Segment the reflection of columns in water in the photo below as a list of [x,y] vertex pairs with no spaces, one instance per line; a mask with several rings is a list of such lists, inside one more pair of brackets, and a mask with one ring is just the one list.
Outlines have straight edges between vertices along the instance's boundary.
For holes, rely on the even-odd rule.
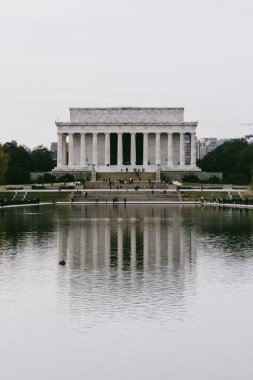
[[180,236],[179,253],[179,262],[181,267],[184,267],[185,257],[185,251],[186,247],[185,245],[186,241],[186,237],[184,228],[181,224],[180,231]]
[[123,223],[121,222],[118,223],[117,232],[117,249],[118,249],[117,253],[118,259],[117,257],[118,270],[121,271],[123,267]]
[[93,243],[92,247],[93,251],[93,268],[95,268],[97,267],[98,253],[98,232],[97,223],[95,220],[92,226],[93,232],[92,230],[93,236]]
[[90,223],[85,225],[73,224],[68,227],[62,224],[58,225],[57,243],[59,260],[68,260],[69,265],[82,268],[104,266],[108,271],[110,267],[117,268],[119,275],[124,269],[130,270],[134,273],[138,270],[148,271],[155,267],[158,269],[167,265],[171,269],[180,267],[182,268],[196,262],[196,226],[189,226],[184,223],[184,213],[179,208],[174,214],[170,212],[170,219],[164,214],[161,221],[159,212],[154,214],[152,219],[144,219],[139,222],[136,216],[137,222],[132,218],[129,222],[125,223],[121,220],[115,225],[116,230],[112,225],[111,219],[102,221],[93,219]]
[[159,267],[160,267],[161,259],[161,229],[160,220],[161,219],[157,218],[156,223],[156,266]]
[[130,227],[131,249],[131,269],[134,270],[135,270],[136,266],[136,223],[131,223]]
[[68,263],[72,268],[73,266],[73,262],[75,261],[76,249],[75,250],[76,244],[76,235],[75,237],[73,226],[68,231],[68,239],[67,243],[68,257]]
[[110,238],[111,240],[110,231],[110,221],[106,221],[105,224],[105,234],[104,238],[105,238],[104,244],[105,256],[105,267],[108,269],[110,266]]
[[80,230],[80,262],[82,268],[84,268],[86,264],[86,229],[84,228]]
[[68,230],[65,231],[64,227],[60,225],[58,227],[57,239],[58,253],[58,260],[60,261],[64,259],[65,260],[67,259],[68,243]]
[[170,224],[168,227],[168,266],[173,267],[173,229],[172,231]]
[[144,222],[143,227],[143,264],[144,270],[146,270],[148,269],[148,265],[149,247],[149,224]]
[[190,262],[192,263],[196,263],[196,233],[196,229],[193,227],[191,227],[190,234],[190,240],[191,238],[190,245]]

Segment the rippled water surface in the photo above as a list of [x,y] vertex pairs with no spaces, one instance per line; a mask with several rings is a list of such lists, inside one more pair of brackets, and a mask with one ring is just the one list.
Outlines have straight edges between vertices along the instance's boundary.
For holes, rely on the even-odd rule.
[[[172,206],[71,206],[46,206],[0,210],[0,367],[1,379],[34,379],[39,380],[64,379],[134,379],[205,379],[253,379],[253,212],[244,210]],[[66,266],[57,265],[60,260],[66,260]]]

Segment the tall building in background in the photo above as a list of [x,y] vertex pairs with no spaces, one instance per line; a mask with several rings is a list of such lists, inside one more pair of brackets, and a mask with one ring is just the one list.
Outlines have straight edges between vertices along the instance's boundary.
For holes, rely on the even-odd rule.
[[57,159],[57,149],[58,143],[56,142],[52,142],[50,147],[51,153],[52,151],[53,157],[56,161]]
[[226,141],[225,139],[219,139],[212,137],[208,137],[210,138],[202,138],[197,141],[197,159],[201,159],[207,155],[207,154],[215,149]]

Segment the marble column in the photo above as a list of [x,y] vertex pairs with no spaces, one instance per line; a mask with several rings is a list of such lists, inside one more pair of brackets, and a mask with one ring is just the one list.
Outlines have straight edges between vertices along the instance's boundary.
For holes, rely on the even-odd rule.
[[191,133],[191,166],[196,166],[196,142],[195,133]]
[[168,159],[167,164],[169,166],[173,166],[173,137],[172,133],[168,133],[168,152],[167,161]]
[[69,133],[69,166],[73,166],[74,164],[74,137],[73,133]]
[[92,158],[93,156],[92,163],[95,165],[97,165],[98,161],[97,163],[98,159],[98,154],[97,139],[97,133],[93,133],[93,154]]
[[118,150],[117,165],[122,165],[122,133],[118,133]]
[[185,148],[184,133],[180,133],[180,166],[184,166],[185,164]]
[[131,165],[136,165],[136,135],[135,133],[131,133]]
[[106,133],[105,136],[105,159],[104,163],[105,165],[110,164],[110,133]]
[[86,166],[86,160],[85,143],[85,133],[83,133],[81,134],[80,151],[80,166],[82,166],[82,167]]
[[143,136],[143,163],[144,165],[148,165],[148,133],[144,133]]
[[57,167],[62,166],[63,150],[63,134],[59,133],[58,132],[58,137],[57,154]]
[[66,134],[63,134],[62,149],[62,165],[65,166],[67,165],[67,151],[66,138]]
[[160,133],[156,133],[156,165],[160,165],[161,161],[161,157],[160,144]]

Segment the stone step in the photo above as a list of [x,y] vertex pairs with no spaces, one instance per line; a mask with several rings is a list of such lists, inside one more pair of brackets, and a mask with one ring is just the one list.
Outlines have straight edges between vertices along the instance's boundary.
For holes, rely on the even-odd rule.
[[16,200],[24,200],[26,198],[27,192],[16,192],[13,198]]
[[101,173],[97,173],[97,180],[101,181],[110,179],[110,181],[128,180],[128,182],[131,178],[133,181],[155,181],[156,179],[156,173],[145,172],[139,171],[141,172],[122,172],[114,173],[116,172]]
[[[139,180],[132,183],[121,183],[117,180],[115,180],[111,185],[111,189],[116,191],[118,186],[118,189],[134,189],[137,185],[141,189],[145,188],[146,189],[162,189],[160,190],[167,189],[174,189],[177,187],[173,185],[169,185],[165,183],[159,183],[152,181],[151,184],[147,181],[141,181]],[[94,183],[92,182],[87,182],[82,186],[76,186],[76,189],[81,190],[97,189],[101,189],[108,190],[110,185],[108,181],[98,181]]]

